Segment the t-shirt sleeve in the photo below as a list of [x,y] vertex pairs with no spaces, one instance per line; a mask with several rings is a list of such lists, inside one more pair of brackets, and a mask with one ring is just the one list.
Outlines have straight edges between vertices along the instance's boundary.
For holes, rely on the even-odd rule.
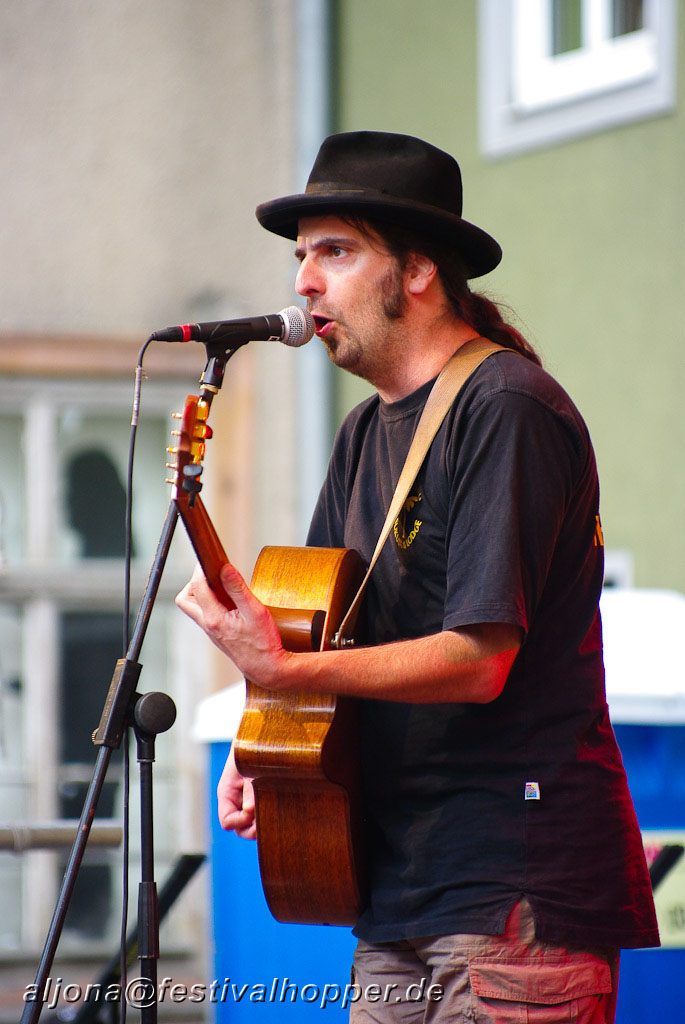
[[528,630],[545,583],[562,526],[587,454],[578,426],[529,395],[502,390],[484,397],[466,416],[461,428],[446,451],[446,471],[451,479],[446,547],[447,583],[443,628],[447,629],[474,623],[507,622]]

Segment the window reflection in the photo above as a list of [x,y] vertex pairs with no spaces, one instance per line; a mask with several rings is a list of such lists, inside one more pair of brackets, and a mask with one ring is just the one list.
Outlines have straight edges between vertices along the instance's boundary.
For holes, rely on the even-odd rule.
[[123,558],[125,549],[125,528],[126,494],[117,469],[107,453],[94,448],[76,454],[66,465],[66,486],[67,522],[76,531],[80,544],[80,558]]

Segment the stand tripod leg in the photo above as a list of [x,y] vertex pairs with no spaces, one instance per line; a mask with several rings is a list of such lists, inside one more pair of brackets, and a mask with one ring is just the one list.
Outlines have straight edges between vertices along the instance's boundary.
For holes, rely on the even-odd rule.
[[99,751],[94,771],[84,804],[77,833],[68,860],[62,884],[33,987],[33,996],[28,996],[20,1024],[34,1024],[39,1018],[42,1009],[43,997],[49,978],[52,965],[81,863],[84,855],[90,830],[112,752],[111,748],[102,746]]
[[159,955],[159,916],[154,867],[153,787],[152,783],[155,754],[155,740],[158,733],[168,730],[175,720],[176,710],[172,700],[166,694],[152,693],[139,698],[134,712],[137,753],[140,775],[141,831],[141,878],[139,888],[138,915],[138,944],[139,974],[144,984],[145,996],[140,1005],[140,1024],[153,1024],[157,1019],[158,988],[157,979],[157,966]]
[[[159,892],[158,903],[158,917],[161,922],[185,887],[205,860],[205,854],[183,854],[178,860]],[[118,951],[112,957],[92,986],[92,990],[95,994],[104,992],[121,982],[121,957]],[[94,1024],[102,1018],[103,1005],[102,996],[95,995],[82,1005],[73,1019],[72,1024]],[[134,962],[139,947],[138,934],[139,930],[136,924],[129,933],[126,940],[126,960],[129,965]]]

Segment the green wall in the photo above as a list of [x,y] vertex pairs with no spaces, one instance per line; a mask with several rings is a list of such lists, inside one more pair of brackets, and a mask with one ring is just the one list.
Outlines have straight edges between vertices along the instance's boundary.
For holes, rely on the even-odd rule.
[[[337,15],[336,130],[379,129],[417,134],[455,154],[461,164],[465,191],[464,215],[495,235],[506,253],[501,266],[476,286],[516,311],[519,325],[538,349],[547,367],[571,393],[588,422],[597,453],[602,489],[602,513],[607,547],[629,549],[635,557],[635,583],[640,586],[685,589],[685,477],[682,466],[685,443],[685,415],[681,391],[685,378],[685,352],[682,305],[685,295],[682,251],[685,237],[685,134],[682,72],[676,113],[523,155],[492,161],[478,155],[476,0],[338,0]],[[362,382],[336,374],[340,415],[369,391]],[[679,69],[683,68],[685,0],[680,0]]]

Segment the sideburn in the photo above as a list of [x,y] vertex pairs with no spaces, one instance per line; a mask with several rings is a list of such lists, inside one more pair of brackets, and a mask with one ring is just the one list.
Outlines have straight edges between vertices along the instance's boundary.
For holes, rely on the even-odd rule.
[[404,293],[404,281],[402,271],[398,261],[394,260],[393,265],[388,271],[381,282],[383,311],[387,318],[394,321],[401,319],[405,315],[406,301]]

